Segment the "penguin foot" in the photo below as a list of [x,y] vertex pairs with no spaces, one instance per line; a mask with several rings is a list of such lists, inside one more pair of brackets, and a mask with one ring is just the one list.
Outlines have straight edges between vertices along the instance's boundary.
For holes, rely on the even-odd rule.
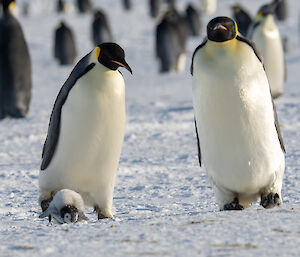
[[261,200],[260,205],[267,209],[275,207],[276,205],[279,206],[281,205],[281,200],[278,193],[272,193],[272,192],[267,195],[261,195]]
[[235,197],[233,201],[231,203],[225,204],[223,209],[226,210],[243,210],[244,208],[243,206],[239,204],[239,201],[237,197]]

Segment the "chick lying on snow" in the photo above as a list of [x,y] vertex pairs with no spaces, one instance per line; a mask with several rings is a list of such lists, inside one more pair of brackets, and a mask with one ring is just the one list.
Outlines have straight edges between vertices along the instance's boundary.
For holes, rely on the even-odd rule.
[[82,198],[80,194],[79,194],[74,191],[68,189],[64,189],[57,192],[54,197],[46,211],[45,211],[39,216],[40,218],[49,217],[49,221],[50,223],[53,217],[57,222],[61,224],[66,223],[73,223],[84,220],[88,220],[84,213],[84,203]]

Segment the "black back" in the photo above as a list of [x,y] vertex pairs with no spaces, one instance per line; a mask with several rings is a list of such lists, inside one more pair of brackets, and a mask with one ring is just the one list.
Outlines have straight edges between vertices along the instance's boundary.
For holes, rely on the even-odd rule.
[[60,131],[61,111],[64,104],[68,96],[70,91],[73,87],[79,78],[81,77],[89,71],[95,66],[95,63],[88,64],[89,62],[91,52],[79,61],[64,84],[60,90],[58,95],[55,101],[53,109],[51,115],[49,124],[47,137],[45,141],[43,149],[42,156],[41,170],[45,170],[47,168],[51,161],[56,149],[57,143],[59,139]]
[[200,13],[196,10],[198,9],[194,8],[191,4],[189,4],[186,9],[186,18],[189,29],[189,34],[192,36],[199,36],[201,31],[201,27],[200,18],[201,20]]
[[55,33],[54,46],[54,55],[61,65],[66,65],[73,64],[77,55],[77,52],[75,42],[72,31],[71,30],[65,23],[61,22],[60,26],[56,29]]
[[237,12],[233,12],[233,17],[237,24],[239,32],[244,36],[247,36],[248,30],[252,22],[252,19],[250,15],[240,6],[238,6],[239,10]]
[[131,0],[122,0],[124,9],[128,11],[132,9],[132,4]]
[[160,9],[161,4],[160,0],[149,0],[149,6],[150,12],[150,16],[154,18],[158,16]]
[[31,62],[27,44],[20,24],[14,16],[10,14],[8,10],[5,10],[0,20],[0,88],[0,119],[8,116],[16,118],[21,118],[26,116],[28,112],[31,98],[31,89],[32,85],[31,72]]
[[108,21],[104,12],[100,10],[99,10],[95,12],[94,19],[92,23],[92,36],[93,42],[95,46],[105,42],[111,42],[114,40],[113,39]]
[[80,13],[86,13],[92,10],[92,5],[90,1],[91,0],[77,0],[77,7]]

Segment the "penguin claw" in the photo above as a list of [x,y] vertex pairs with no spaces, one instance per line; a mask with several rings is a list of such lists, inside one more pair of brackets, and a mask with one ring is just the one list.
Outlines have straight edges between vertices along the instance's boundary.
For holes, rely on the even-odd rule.
[[237,197],[235,197],[233,201],[231,203],[225,204],[223,209],[226,210],[243,210],[244,208],[243,206],[239,204],[239,201]]
[[272,193],[272,192],[267,195],[263,195],[261,196],[261,200],[260,205],[267,209],[272,208],[276,206],[280,206],[281,204],[281,200],[278,194],[279,193]]

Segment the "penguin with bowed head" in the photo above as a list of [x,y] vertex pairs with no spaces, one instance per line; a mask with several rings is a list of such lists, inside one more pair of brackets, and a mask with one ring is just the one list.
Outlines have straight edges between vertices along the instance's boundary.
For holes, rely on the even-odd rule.
[[202,44],[197,47],[193,55],[191,70],[193,77],[193,101],[199,162],[201,167],[203,161],[214,191],[220,210],[242,210],[248,207],[260,197],[260,204],[265,208],[270,208],[281,205],[282,201],[281,192],[285,163],[285,150],[277,118],[276,110],[271,97],[269,83],[262,62],[261,56],[251,41],[239,35],[236,23],[228,17],[216,17],[207,24],[207,37]]
[[6,0],[2,1],[3,12],[0,18],[0,64],[0,119],[7,117],[18,118],[22,118],[26,116],[28,112],[31,99],[32,78],[31,77],[31,62],[28,47],[23,32],[22,28],[18,21],[11,13],[10,6],[15,1]]
[[276,7],[279,2],[273,2],[273,3],[262,6],[259,10],[255,21],[252,26],[249,30],[249,38],[254,41],[258,49],[261,53],[263,58],[265,70],[269,80],[272,96],[274,99],[282,95],[283,91],[283,85],[286,79],[286,73],[285,60],[281,37],[279,30],[275,22],[273,15]]
[[54,55],[55,59],[59,62],[60,65],[68,65],[73,64],[77,55],[77,53],[75,41],[71,28],[64,23],[66,22],[61,21],[59,25],[55,30],[54,45]]
[[232,6],[232,15],[237,24],[239,32],[244,36],[247,36],[248,30],[252,23],[252,19],[249,13],[243,8],[240,5],[236,4]]
[[68,223],[74,223],[88,220],[84,213],[84,203],[81,195],[74,191],[67,189],[62,189],[56,193],[48,208],[38,217],[42,218],[47,217],[49,218],[49,223],[53,219],[60,224]]
[[189,4],[186,9],[186,17],[185,15],[189,28],[189,34],[192,36],[200,36],[201,26],[200,20],[201,20],[200,14],[197,10],[192,4]]
[[165,14],[161,22],[157,25],[156,32],[156,55],[160,62],[160,72],[163,73],[173,71],[180,72],[184,69],[185,65],[185,59],[186,43],[189,31],[185,18],[180,15],[175,9],[169,9]]
[[150,15],[152,18],[156,18],[158,15],[160,11],[161,4],[160,0],[149,0],[149,8],[150,12],[149,10]]
[[94,14],[94,18],[92,24],[92,36],[93,42],[95,46],[105,42],[111,42],[113,41],[112,34],[110,28],[109,23],[105,14],[102,10],[96,10]]
[[131,69],[125,60],[124,50],[116,43],[103,43],[98,46],[79,61],[62,87],[56,99],[51,115],[46,139],[43,148],[39,179],[40,196],[39,201],[43,211],[47,209],[56,192],[65,188],[78,192],[82,197],[86,205],[94,207],[98,215],[98,219],[107,218],[113,218],[112,209],[114,184],[124,137],[125,121],[125,86],[123,77],[118,68],[123,67],[132,73]]

